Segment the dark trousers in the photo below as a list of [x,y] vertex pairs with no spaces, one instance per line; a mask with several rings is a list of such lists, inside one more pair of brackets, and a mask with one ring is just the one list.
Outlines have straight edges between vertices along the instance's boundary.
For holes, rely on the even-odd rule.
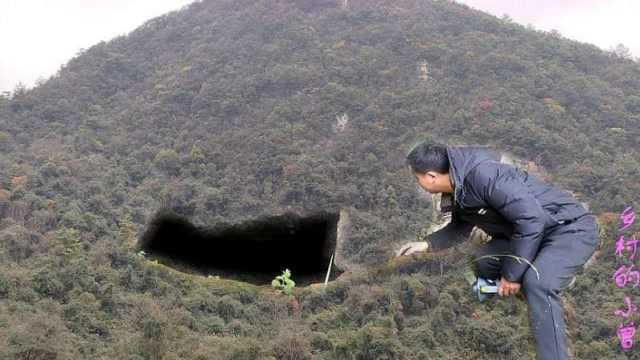
[[[535,338],[537,355],[537,360],[563,360],[568,359],[568,355],[565,332],[564,311],[560,297],[560,292],[567,287],[576,273],[583,268],[584,263],[593,255],[598,243],[598,230],[594,215],[587,214],[567,224],[561,224],[547,230],[538,253],[532,263],[538,271],[540,278],[537,278],[535,270],[531,267],[527,269],[521,283],[521,290],[528,303],[528,312],[532,334]],[[498,257],[494,259],[487,257],[474,262],[474,270],[477,276],[493,279],[501,279],[501,266],[503,257]],[[487,243],[483,245],[475,256],[477,257],[490,254],[506,254],[511,253],[509,240],[502,238],[494,238]]]

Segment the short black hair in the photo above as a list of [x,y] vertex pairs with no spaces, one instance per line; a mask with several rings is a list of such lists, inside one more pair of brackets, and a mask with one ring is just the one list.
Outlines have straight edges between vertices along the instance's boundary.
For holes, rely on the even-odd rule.
[[424,174],[429,171],[436,171],[440,173],[448,173],[449,169],[449,162],[446,145],[427,141],[423,141],[415,146],[407,155],[406,160],[407,165],[415,172]]

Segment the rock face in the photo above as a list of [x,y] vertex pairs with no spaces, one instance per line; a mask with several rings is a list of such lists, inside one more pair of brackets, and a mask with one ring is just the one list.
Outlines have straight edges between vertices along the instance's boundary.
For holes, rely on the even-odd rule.
[[337,223],[336,234],[336,240],[334,261],[334,265],[341,271],[348,271],[358,269],[357,265],[350,262],[344,257],[344,249],[345,245],[349,240],[352,229],[349,213],[347,209],[341,209],[339,215],[339,219]]

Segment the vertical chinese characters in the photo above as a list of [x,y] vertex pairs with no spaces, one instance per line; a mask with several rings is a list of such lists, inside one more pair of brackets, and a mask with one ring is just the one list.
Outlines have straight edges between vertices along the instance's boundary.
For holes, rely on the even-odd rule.
[[[633,234],[629,236],[625,233],[635,221],[635,213],[630,205],[620,213],[621,225],[618,231],[618,238],[615,245],[615,253],[616,257],[621,258],[624,263],[618,267],[612,278],[618,288],[626,288],[628,283],[633,288],[640,286],[640,272],[634,263],[639,240]],[[630,349],[633,345],[633,340],[636,330],[634,321],[628,321],[629,317],[637,312],[637,307],[630,296],[624,295],[624,301],[625,307],[614,311],[614,315],[622,317],[621,322],[617,330],[617,335],[623,350]]]

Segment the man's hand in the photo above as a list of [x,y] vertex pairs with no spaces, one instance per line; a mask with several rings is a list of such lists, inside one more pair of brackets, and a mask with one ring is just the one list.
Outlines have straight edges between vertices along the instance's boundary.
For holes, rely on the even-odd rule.
[[425,241],[420,241],[418,242],[411,242],[404,245],[397,251],[396,256],[410,255],[410,254],[418,252],[427,251],[427,250],[429,246],[427,242]]
[[498,293],[501,297],[502,296],[514,295],[520,290],[521,284],[516,282],[512,282],[502,277],[500,281],[500,284],[498,289]]

